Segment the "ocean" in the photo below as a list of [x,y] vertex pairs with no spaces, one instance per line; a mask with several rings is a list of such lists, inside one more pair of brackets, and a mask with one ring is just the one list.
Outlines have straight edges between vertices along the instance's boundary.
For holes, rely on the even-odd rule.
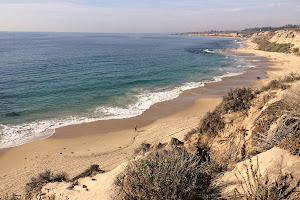
[[252,67],[249,62],[244,59],[222,51],[222,49],[240,48],[240,40],[232,38],[196,37],[155,34],[114,34],[92,33],[46,33],[24,32],[0,32],[0,149],[15,146],[38,139],[48,137],[54,133],[54,129],[63,126],[105,119],[127,118],[140,115],[152,105],[156,103],[176,98],[184,91],[192,88],[203,87],[205,83],[222,80],[222,77],[239,75],[248,67]]

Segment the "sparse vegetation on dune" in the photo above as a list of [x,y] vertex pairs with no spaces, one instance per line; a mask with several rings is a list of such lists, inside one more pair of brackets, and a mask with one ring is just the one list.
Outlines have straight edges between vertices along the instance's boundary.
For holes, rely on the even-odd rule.
[[171,150],[159,150],[151,153],[143,159],[131,162],[124,172],[120,175],[116,181],[116,184],[120,191],[120,198],[127,199],[183,199],[199,199],[206,195],[209,184],[211,179],[212,169],[206,162],[200,162],[200,159],[196,156],[187,152],[184,148],[177,147]]
[[255,98],[256,94],[254,90],[250,88],[238,88],[230,91],[228,94],[224,96],[222,101],[219,106],[218,106],[212,111],[207,113],[202,119],[199,124],[198,128],[191,131],[185,136],[185,140],[188,140],[192,135],[197,133],[209,135],[211,137],[217,136],[219,132],[223,130],[225,127],[224,115],[228,113],[243,112],[245,115],[253,103],[250,101]]
[[[297,84],[294,89],[287,94],[284,99],[274,103],[267,108],[258,119],[259,123],[256,123],[255,131],[253,137],[256,142],[265,149],[273,148],[271,147],[275,146],[279,146],[285,149],[289,149],[292,154],[300,156],[299,150],[300,146],[299,139],[300,141],[300,95],[299,84]],[[276,121],[277,126],[270,130],[270,126]]]
[[249,165],[247,168],[245,175],[241,174],[245,172],[239,172],[239,174],[235,174],[240,186],[240,190],[235,189],[234,200],[272,200],[289,199],[290,192],[287,191],[290,185],[290,181],[288,175],[279,174],[274,182],[270,181],[267,173],[264,177],[260,172],[259,162],[257,157],[255,168],[250,157],[249,158]]
[[32,199],[34,194],[39,193],[43,186],[51,182],[58,182],[67,181],[68,179],[68,175],[64,172],[56,174],[52,173],[50,170],[46,170],[45,172],[40,173],[37,177],[33,177],[31,180],[31,182],[27,183],[25,189],[26,187],[26,194],[25,198],[28,199]]

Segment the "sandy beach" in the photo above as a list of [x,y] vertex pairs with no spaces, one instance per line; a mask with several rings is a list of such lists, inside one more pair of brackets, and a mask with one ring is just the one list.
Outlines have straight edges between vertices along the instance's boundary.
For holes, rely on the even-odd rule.
[[[222,82],[211,83],[203,87],[187,91],[177,98],[173,100],[159,103],[154,105],[140,116],[126,119],[99,121],[90,123],[69,126],[57,129],[55,134],[49,138],[33,142],[12,148],[0,150],[0,196],[9,193],[24,194],[25,185],[30,179],[46,169],[49,169],[54,172],[67,172],[70,177],[77,175],[93,164],[98,164],[102,170],[108,171],[114,168],[120,164],[129,160],[134,157],[134,149],[140,146],[142,142],[152,143],[161,142],[167,142],[173,137],[183,140],[184,135],[197,125],[206,112],[215,108],[221,101],[221,97],[231,88],[246,86],[258,87],[271,80],[293,72],[300,72],[300,57],[294,55],[254,50],[255,45],[245,41],[246,48],[234,50],[232,50],[237,56],[243,56],[247,59],[252,60],[256,59],[261,61],[255,63],[258,67],[254,68],[250,68],[243,74],[239,76],[224,78]],[[134,131],[134,125],[138,125],[138,132]]]

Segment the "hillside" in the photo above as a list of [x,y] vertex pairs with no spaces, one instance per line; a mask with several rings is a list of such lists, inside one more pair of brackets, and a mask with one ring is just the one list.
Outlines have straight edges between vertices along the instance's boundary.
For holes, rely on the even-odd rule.
[[257,49],[261,50],[277,52],[294,53],[295,53],[299,54],[300,42],[300,30],[298,29],[294,29],[290,30],[286,30],[268,31],[255,33],[251,36],[250,40],[257,44]]

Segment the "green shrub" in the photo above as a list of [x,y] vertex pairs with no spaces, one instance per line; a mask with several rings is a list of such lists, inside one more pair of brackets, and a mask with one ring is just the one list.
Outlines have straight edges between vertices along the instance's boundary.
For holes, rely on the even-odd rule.
[[265,51],[266,49],[266,51],[277,52],[281,52],[286,53],[290,51],[291,45],[290,43],[284,44],[279,44],[274,42],[270,44],[266,47]]
[[179,148],[177,147],[172,150],[161,150],[151,153],[147,157],[140,160],[134,161],[129,164],[123,173],[119,175],[115,183],[119,189],[120,199],[175,199],[182,200],[196,198],[206,194],[211,178],[211,172],[208,166],[204,163],[200,163],[200,159],[196,156],[187,152],[184,148]]
[[293,50],[294,54],[295,53],[299,52],[299,47],[295,48]]

